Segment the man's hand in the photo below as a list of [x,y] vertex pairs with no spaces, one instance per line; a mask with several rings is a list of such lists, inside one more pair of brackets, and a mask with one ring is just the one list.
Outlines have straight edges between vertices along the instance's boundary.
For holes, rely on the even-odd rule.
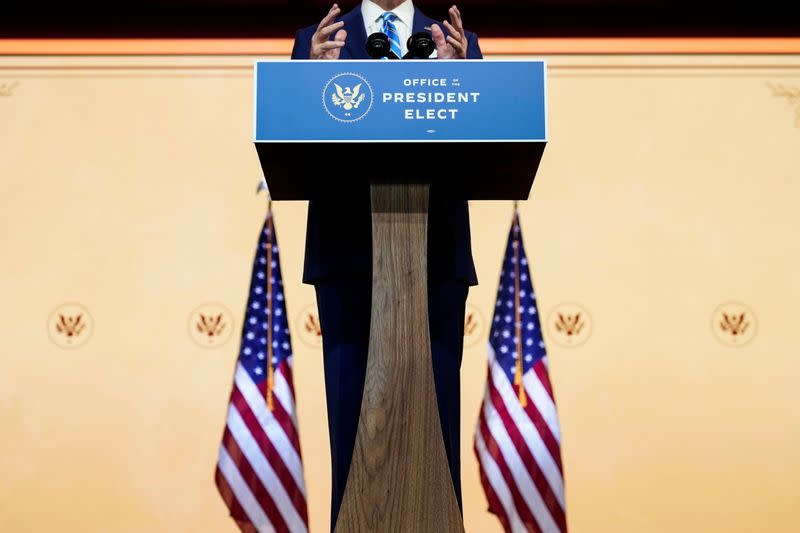
[[[344,25],[343,21],[332,23],[341,12],[338,5],[334,4],[331,9],[325,17],[320,23],[316,31],[312,36],[310,54],[310,59],[319,59],[334,60],[339,59],[341,48],[345,46],[345,42],[347,34],[346,30],[342,29]],[[336,32],[333,41],[329,40],[330,35]]]
[[444,21],[444,24],[449,34],[446,38],[442,29],[436,24],[432,25],[431,30],[432,36],[437,49],[437,59],[466,59],[468,44],[460,12],[454,4],[449,10],[450,21]]

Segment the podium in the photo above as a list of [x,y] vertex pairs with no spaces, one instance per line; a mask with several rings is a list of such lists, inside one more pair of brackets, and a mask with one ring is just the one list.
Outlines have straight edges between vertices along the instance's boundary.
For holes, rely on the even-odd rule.
[[[427,216],[429,187],[435,186],[451,199],[474,200],[527,199],[547,140],[546,99],[546,65],[540,61],[257,61],[254,67],[254,140],[272,200],[336,199],[346,210],[348,198],[369,187],[372,207],[373,285],[368,364],[355,448],[341,508],[335,532],[460,532],[464,529],[447,463],[434,386],[427,304]],[[343,179],[332,180],[331,165],[358,159]],[[409,173],[410,165],[391,166],[398,153],[404,159],[426,162],[412,167],[426,170]]]

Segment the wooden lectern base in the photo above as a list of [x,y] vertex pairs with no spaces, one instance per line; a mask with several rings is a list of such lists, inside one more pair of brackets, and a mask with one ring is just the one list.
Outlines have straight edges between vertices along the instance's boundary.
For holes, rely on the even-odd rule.
[[336,533],[364,532],[462,533],[464,529],[449,471],[439,417],[433,374],[428,316],[427,281],[427,218],[429,186],[418,184],[372,184],[371,188],[373,236],[373,285],[369,355],[365,385],[353,458],[342,504],[335,529]]

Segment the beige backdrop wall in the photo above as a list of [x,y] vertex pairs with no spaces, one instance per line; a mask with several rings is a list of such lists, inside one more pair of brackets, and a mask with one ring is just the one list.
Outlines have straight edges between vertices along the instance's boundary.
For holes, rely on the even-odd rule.
[[[562,427],[569,524],[574,532],[793,531],[800,529],[800,406],[796,311],[800,301],[800,56],[550,57],[551,140],[529,202],[521,204],[523,230],[543,318]],[[212,478],[230,387],[255,242],[265,212],[264,197],[253,194],[260,172],[251,138],[251,57],[0,58],[0,294],[0,532],[234,532]],[[300,283],[306,204],[280,202],[275,209],[294,344],[300,427],[313,532],[328,529],[329,462],[320,348],[306,326],[315,301],[312,289]],[[474,326],[463,363],[463,477],[467,531],[498,531],[480,488],[470,441],[485,381],[485,343],[511,211],[509,202],[472,204],[473,242],[481,285],[469,294]],[[229,329],[208,342],[191,334],[198,311],[223,313]],[[69,338],[56,327],[58,312],[83,316],[87,328]],[[568,318],[580,311],[586,328],[572,338],[554,329],[559,313]]]

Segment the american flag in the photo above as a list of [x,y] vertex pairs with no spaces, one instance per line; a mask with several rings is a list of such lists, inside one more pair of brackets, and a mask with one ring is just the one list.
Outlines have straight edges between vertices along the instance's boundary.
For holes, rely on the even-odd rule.
[[234,520],[242,532],[305,532],[308,528],[306,492],[297,425],[292,373],[292,351],[272,212],[270,208],[261,234],[254,263],[239,355],[234,374],[232,391],[215,476],[216,484]]
[[563,472],[560,451],[560,432],[553,392],[548,373],[548,363],[531,279],[521,234],[518,214],[515,210],[504,259],[489,342],[487,384],[475,435],[474,448],[479,463],[481,480],[492,513],[496,514],[507,532],[566,532]]

